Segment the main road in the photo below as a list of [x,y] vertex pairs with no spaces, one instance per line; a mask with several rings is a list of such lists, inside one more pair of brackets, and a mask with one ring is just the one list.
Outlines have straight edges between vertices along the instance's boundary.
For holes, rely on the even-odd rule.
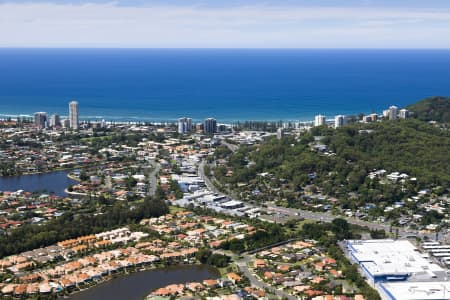
[[[351,217],[343,216],[339,215],[339,216],[334,215],[329,212],[312,212],[307,210],[288,208],[280,207],[272,204],[268,204],[267,207],[270,210],[274,212],[283,214],[292,218],[298,218],[314,220],[324,222],[330,222],[336,218],[340,218],[345,219],[348,223],[361,226],[366,227],[373,230],[383,230],[387,232],[393,231],[391,232],[395,233],[398,229],[398,234],[400,238],[403,238],[415,236],[422,237],[426,237],[431,240],[435,239],[435,233],[423,232],[416,230],[410,229],[403,227],[395,227],[388,223],[379,223],[366,221]],[[442,236],[439,237],[443,238]]]
[[198,173],[199,177],[203,179],[208,189],[213,192],[216,193],[222,194],[215,186],[211,181],[209,177],[205,175],[204,169],[206,165],[206,164],[205,160],[202,160],[199,165],[198,168]]
[[[323,212],[313,212],[305,210],[289,208],[280,207],[272,204],[268,204],[267,208],[259,207],[263,210],[269,210],[274,213],[278,213],[284,215],[289,218],[301,218],[308,219],[325,222],[330,222],[337,217],[329,213]],[[228,196],[231,198],[234,198],[230,196],[222,193],[214,186],[209,177],[204,173],[204,168],[206,163],[204,160],[200,162],[198,171],[199,175],[204,181],[208,189],[216,193]],[[350,223],[362,226],[366,226],[372,229],[378,229],[389,230],[390,226],[386,224],[381,224],[368,222],[360,220],[353,218],[341,217],[346,219]]]
[[[432,240],[436,237],[434,233],[426,233],[415,230],[402,227],[394,227],[387,223],[380,223],[370,222],[358,219],[344,216],[335,216],[328,212],[314,212],[306,210],[281,207],[271,204],[267,204],[267,207],[260,206],[261,210],[268,210],[274,213],[280,214],[281,216],[280,221],[282,218],[289,219],[308,219],[323,222],[330,222],[334,219],[339,217],[344,219],[351,224],[368,227],[369,229],[376,230],[384,230],[387,232],[391,231],[394,232],[398,229],[399,237],[417,236],[422,237],[427,237]],[[206,164],[204,160],[200,162],[198,172],[199,176],[203,179],[207,187],[213,192],[234,198],[219,191],[214,185],[208,176],[204,172],[204,168]]]

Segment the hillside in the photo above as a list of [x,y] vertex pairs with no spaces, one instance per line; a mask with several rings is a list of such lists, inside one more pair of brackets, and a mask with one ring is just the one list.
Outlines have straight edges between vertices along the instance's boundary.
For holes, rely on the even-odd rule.
[[[215,167],[214,175],[221,183],[236,189],[244,183],[246,187],[259,193],[266,189],[271,192],[281,187],[285,194],[289,191],[295,192],[312,184],[320,188],[328,195],[340,197],[351,192],[358,192],[361,203],[376,202],[380,199],[390,202],[395,202],[415,194],[421,189],[439,186],[446,187],[450,185],[450,175],[447,167],[450,163],[448,152],[450,145],[450,133],[415,119],[365,124],[356,124],[343,127],[337,130],[324,127],[315,127],[300,140],[290,137],[279,140],[272,138],[258,146],[242,147],[228,158],[228,163]],[[418,179],[408,183],[406,189],[402,189],[401,185],[393,185],[376,182],[368,179],[370,171],[383,169],[389,173],[394,172],[406,173],[412,178]],[[322,136],[320,143],[326,146],[333,155],[327,155],[313,149],[314,137]],[[280,183],[275,180],[271,181],[258,175],[263,173],[272,174],[273,178],[278,178]]]
[[447,123],[450,122],[450,98],[438,96],[436,97],[427,98],[416,103],[408,106],[406,108],[414,113],[413,117],[423,121],[435,121],[443,123]]

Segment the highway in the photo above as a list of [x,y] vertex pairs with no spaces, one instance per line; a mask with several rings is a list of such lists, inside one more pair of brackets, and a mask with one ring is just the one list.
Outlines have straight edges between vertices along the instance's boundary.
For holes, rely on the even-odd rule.
[[369,222],[365,221],[354,218],[351,218],[343,216],[335,216],[328,212],[313,212],[306,210],[297,209],[280,207],[272,204],[268,204],[267,206],[269,210],[286,215],[290,217],[308,219],[325,222],[330,222],[334,219],[339,217],[340,218],[346,219],[349,223],[361,226],[366,226],[372,229],[381,229],[389,231],[391,225]]
[[[329,212],[313,212],[306,210],[280,207],[272,204],[267,204],[267,208],[260,206],[259,208],[263,211],[268,209],[273,213],[278,214],[278,218],[281,222],[290,219],[308,219],[323,222],[330,222],[336,218],[342,218],[351,224],[362,226],[365,226],[373,230],[384,230],[389,233],[391,229],[394,234],[398,228],[399,238],[405,238],[409,236],[417,236],[422,238],[427,237],[431,240],[435,240],[435,233],[426,233],[404,227],[393,227],[388,223],[379,223],[364,221],[356,218],[352,218],[344,216],[339,216],[333,215]],[[208,188],[215,193],[225,195],[216,188],[208,177],[204,172],[205,161],[202,161],[199,165],[198,174],[204,181]],[[440,239],[445,238],[442,233],[439,236]],[[235,146],[234,144],[229,146]],[[235,198],[228,195],[231,198]]]
[[[391,229],[394,234],[397,229],[400,237],[398,238],[405,238],[409,236],[417,236],[422,238],[427,237],[431,240],[434,240],[436,235],[435,233],[428,233],[422,232],[404,227],[396,227],[392,226],[388,223],[382,223],[370,222],[354,218],[338,215],[340,216],[333,215],[328,212],[313,212],[305,210],[289,208],[280,207],[272,204],[268,204],[267,206],[269,210],[279,213],[283,214],[292,218],[300,218],[314,220],[324,222],[330,222],[336,218],[341,218],[347,220],[348,223],[365,227],[367,227],[373,230],[384,230],[389,233]],[[442,234],[439,237],[440,239],[444,238]]]
[[[267,209],[274,213],[279,213],[285,216],[285,218],[301,218],[308,219],[325,222],[330,222],[339,216],[334,216],[330,213],[322,212],[312,212],[310,211],[297,209],[280,207],[278,206],[269,204],[267,208],[261,207],[258,207],[263,210],[263,211]],[[362,226],[367,226],[372,229],[383,229],[389,231],[391,225],[385,224],[380,224],[368,222],[352,218],[341,217],[346,219],[350,223]],[[201,161],[199,165],[199,176],[204,180],[206,185],[209,189],[215,193],[222,194],[224,193],[219,192],[216,187],[212,184],[211,180],[205,175],[204,171],[205,161]]]

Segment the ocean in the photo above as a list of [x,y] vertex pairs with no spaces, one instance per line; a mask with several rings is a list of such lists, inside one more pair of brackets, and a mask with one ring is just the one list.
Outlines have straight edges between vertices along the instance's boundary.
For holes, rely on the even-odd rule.
[[38,110],[68,116],[68,101],[75,99],[80,103],[80,118],[89,120],[100,119],[120,121],[171,121],[183,116],[190,117],[197,121],[209,117],[214,117],[220,122],[229,122],[239,120],[282,120],[301,121],[310,120],[317,114],[323,114],[330,118],[337,114],[351,114],[380,112],[391,105],[402,107],[426,97],[438,95],[450,96],[450,50],[350,50],[210,49],[0,49],[0,118],[10,115],[31,115]]

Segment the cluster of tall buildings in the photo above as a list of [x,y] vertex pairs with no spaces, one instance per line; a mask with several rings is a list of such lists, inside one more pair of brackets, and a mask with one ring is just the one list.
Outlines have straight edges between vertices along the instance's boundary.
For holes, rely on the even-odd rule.
[[[341,127],[347,124],[347,119],[345,115],[336,115],[334,119],[334,127],[336,128]],[[314,126],[321,126],[326,125],[326,116],[322,115],[316,115],[314,121]]]
[[192,131],[192,120],[191,118],[183,117],[178,120],[178,133],[182,134],[186,134]]
[[78,101],[71,101],[69,104],[69,118],[61,120],[59,114],[54,114],[49,117],[46,112],[36,112],[34,115],[34,123],[36,128],[41,129],[50,127],[55,128],[61,127],[74,129],[75,130],[79,129],[79,118]]
[[[399,110],[397,106],[392,106],[388,109],[383,111],[383,118],[391,120],[399,119],[407,119],[410,115],[408,109],[401,109]],[[344,115],[336,115],[334,119],[334,127],[336,128],[341,127],[347,124],[349,118]],[[364,115],[360,116],[360,120],[365,123],[369,122],[373,122],[378,121],[379,117],[377,113],[373,113],[369,115]],[[314,126],[322,126],[327,124],[325,116],[321,115],[316,115],[314,121]]]
[[[217,123],[216,119],[212,118],[206,118],[203,123],[199,124],[197,124],[195,129],[199,131],[203,131],[206,134],[213,134],[217,132],[218,130]],[[181,134],[187,134],[193,131],[194,127],[193,128],[192,119],[190,118],[185,117],[178,119],[178,133]]]
[[369,115],[366,115],[362,116],[362,120],[364,123],[375,122],[379,119],[378,115],[377,113],[373,113]]
[[405,119],[409,117],[409,111],[406,109],[401,109],[399,110],[397,106],[390,106],[389,109],[383,111],[383,115],[384,117],[389,119],[390,120],[394,120],[399,118],[401,119]]

